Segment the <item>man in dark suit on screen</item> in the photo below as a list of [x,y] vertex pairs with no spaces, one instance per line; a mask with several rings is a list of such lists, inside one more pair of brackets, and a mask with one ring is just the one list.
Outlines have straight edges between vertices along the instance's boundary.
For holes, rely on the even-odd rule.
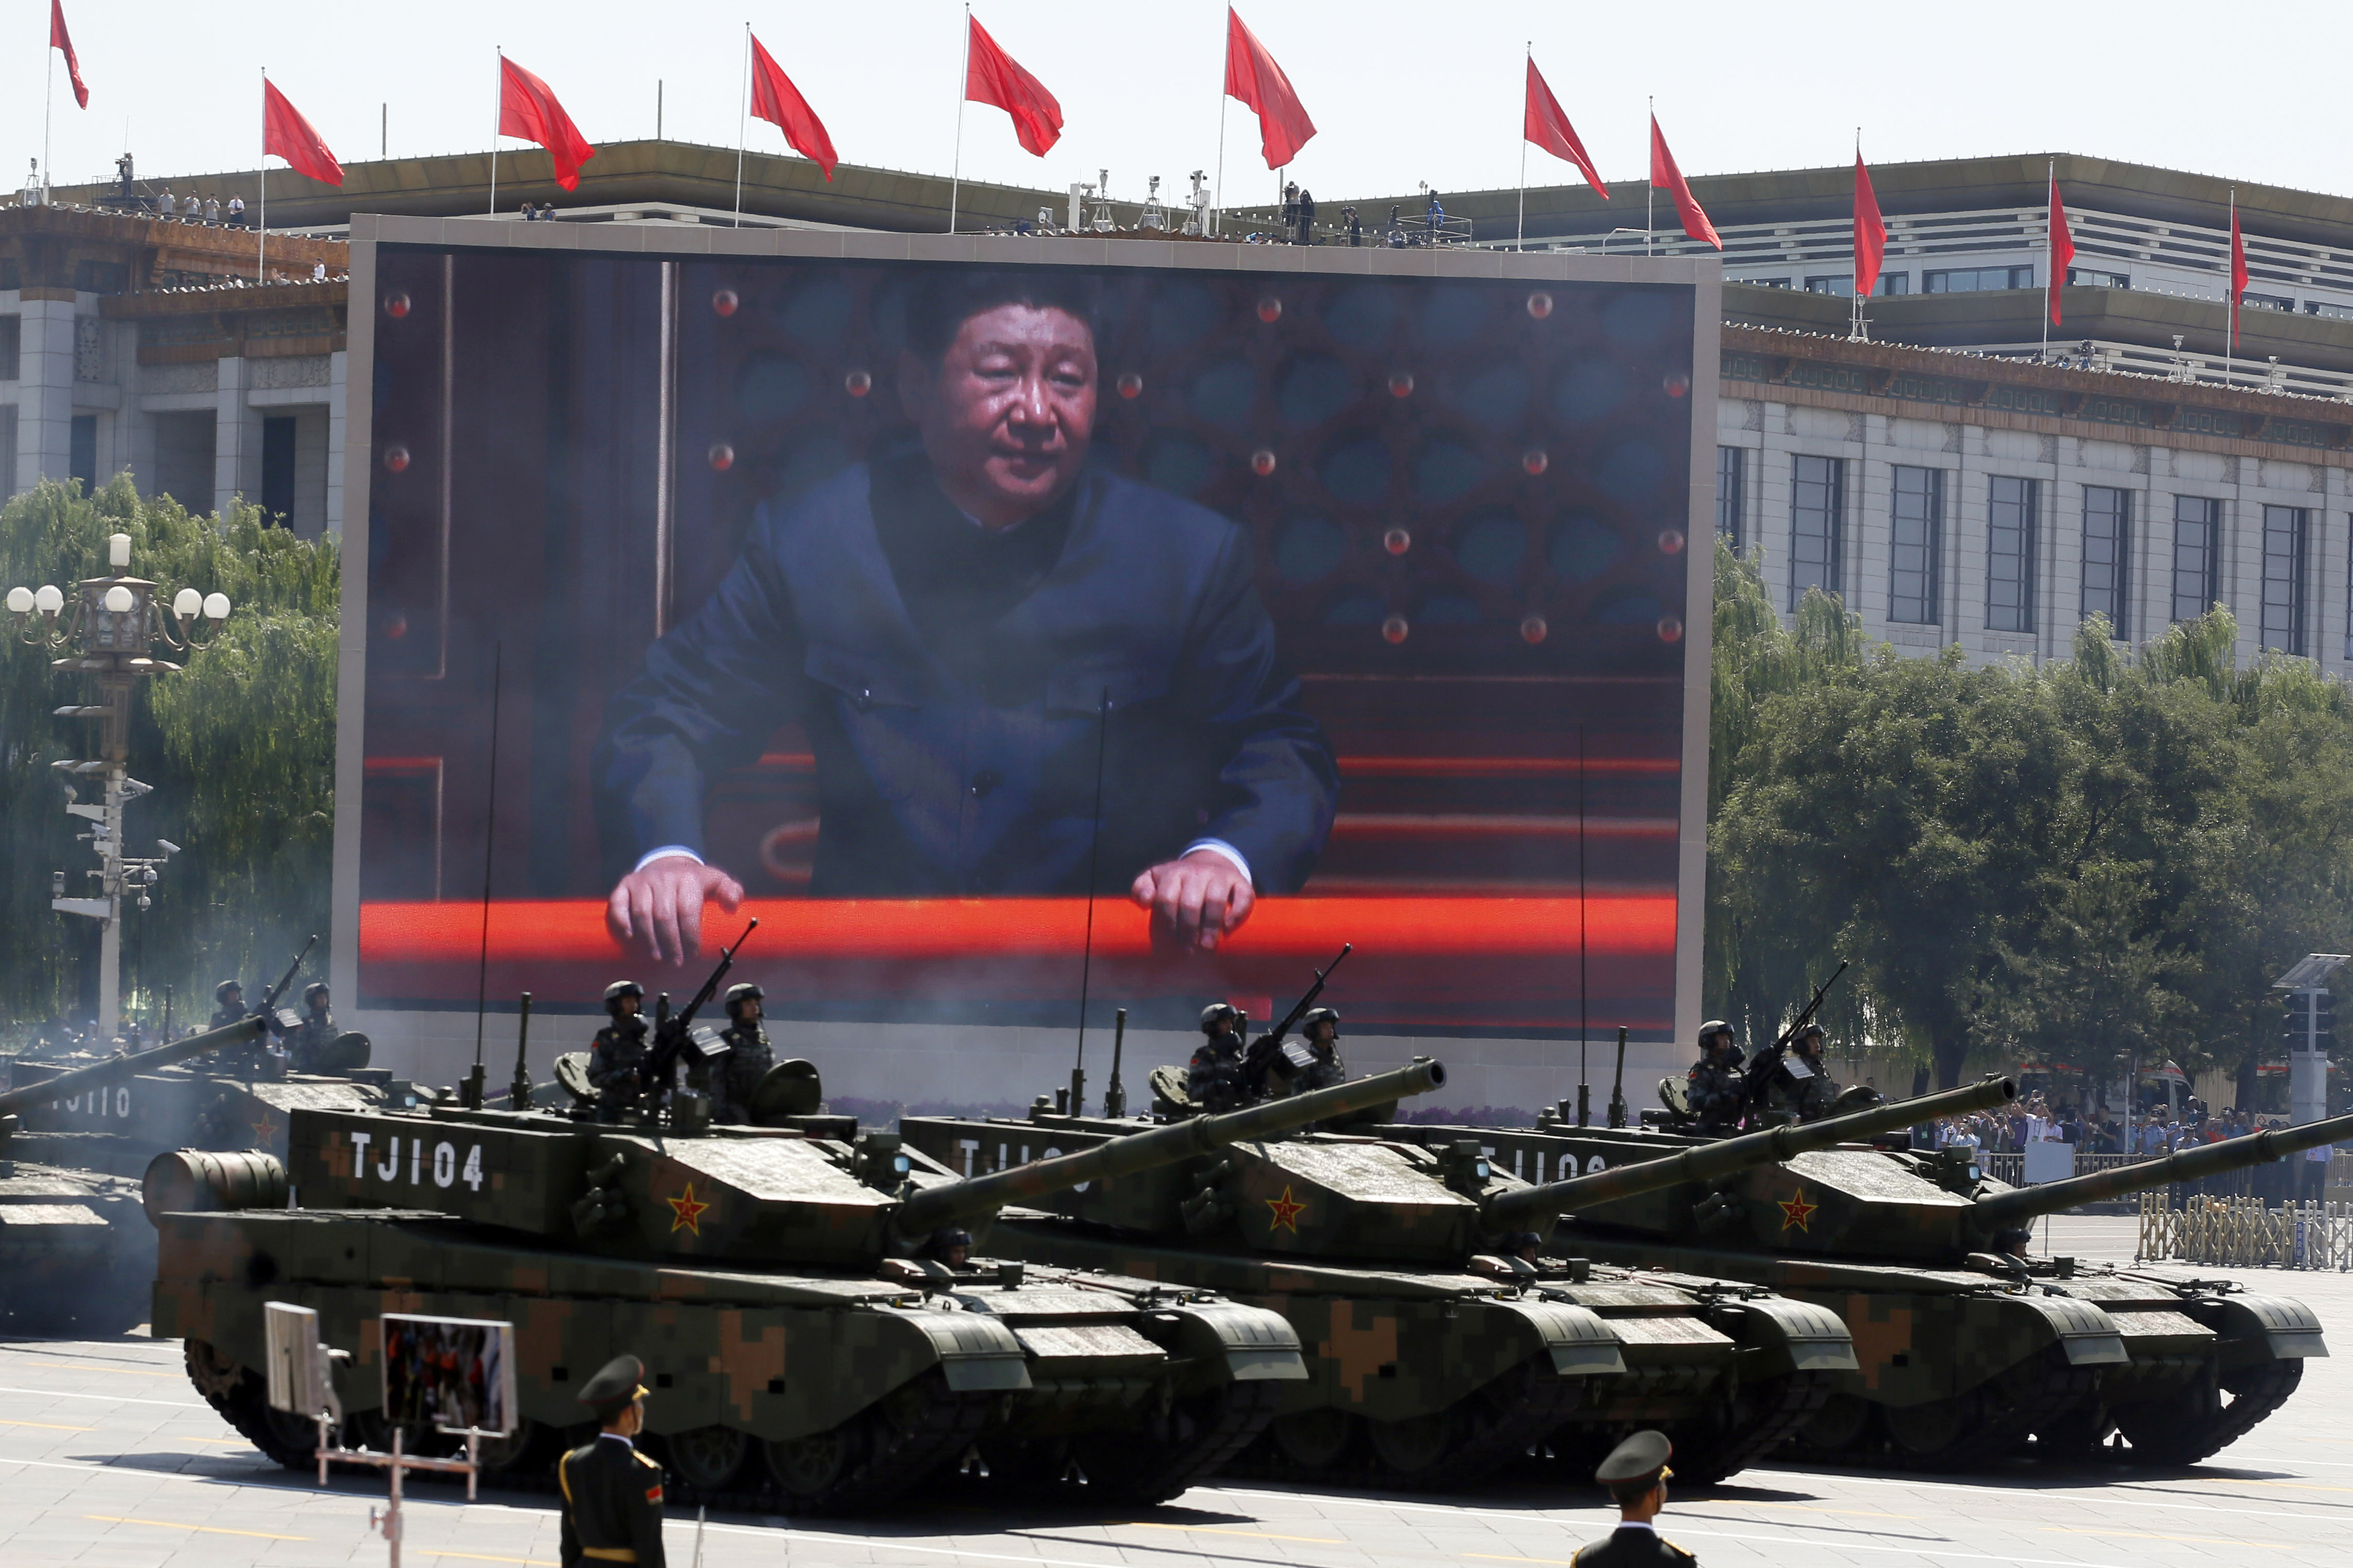
[[741,883],[702,858],[705,781],[754,758],[780,722],[799,721],[815,752],[821,820],[810,891],[818,898],[1083,894],[1095,840],[1098,744],[1103,749],[1099,879],[1152,910],[1162,939],[1208,950],[1248,918],[1256,893],[1293,891],[1306,878],[1331,826],[1339,782],[1325,736],[1296,706],[1297,684],[1276,666],[1274,629],[1255,591],[1250,539],[1219,514],[1087,465],[1099,395],[1093,280],[1042,269],[926,276],[911,298],[899,395],[917,430],[790,503],[759,510],[740,559],[706,605],[649,650],[645,670],[609,702],[594,763],[602,832],[620,863],[607,913],[614,934],[656,958],[681,962],[697,948],[702,901],[739,902]]

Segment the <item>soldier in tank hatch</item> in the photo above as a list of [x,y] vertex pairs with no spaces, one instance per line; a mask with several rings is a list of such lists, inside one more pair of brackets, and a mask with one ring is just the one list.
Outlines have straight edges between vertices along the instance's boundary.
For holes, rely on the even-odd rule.
[[1219,1002],[1204,1008],[1198,1024],[1205,1038],[1193,1056],[1187,1068],[1187,1096],[1202,1109],[1216,1114],[1245,1105],[1250,1098],[1242,1069],[1245,1049],[1240,1012],[1229,1004]]
[[1290,1092],[1298,1093],[1328,1088],[1347,1081],[1347,1069],[1337,1049],[1340,1019],[1335,1010],[1320,1005],[1308,1012],[1302,1020],[1302,1033],[1310,1058],[1305,1068],[1291,1075]]
[[1700,1058],[1687,1073],[1686,1100],[1702,1133],[1728,1134],[1736,1131],[1745,1105],[1746,1086],[1740,1068],[1742,1058],[1732,1026],[1723,1020],[1711,1020],[1702,1026],[1699,1036]]
[[1697,1562],[1696,1555],[1663,1539],[1653,1523],[1667,1500],[1672,1445],[1664,1434],[1651,1429],[1634,1433],[1614,1448],[1597,1469],[1595,1479],[1606,1488],[1621,1513],[1620,1522],[1607,1540],[1581,1547],[1571,1559],[1576,1568],[1683,1568]]
[[306,987],[302,994],[304,1008],[301,1023],[285,1036],[292,1068],[300,1073],[314,1071],[339,1032],[332,1016],[330,988],[324,982],[316,982]]
[[240,1021],[249,1016],[249,1010],[245,1004],[241,983],[233,978],[217,983],[214,990],[216,1006],[208,1022],[207,1028],[220,1028]]
[[642,1015],[643,988],[633,981],[618,981],[607,987],[603,1002],[610,1022],[597,1031],[593,1042],[586,1073],[590,1085],[597,1091],[596,1118],[600,1122],[619,1123],[642,1102],[641,1071],[649,1053],[647,1023]]
[[1841,1089],[1830,1076],[1821,1053],[1826,1036],[1821,1025],[1808,1023],[1791,1043],[1790,1051],[1773,1072],[1766,1086],[1767,1118],[1778,1124],[1791,1121],[1814,1121],[1831,1114]]
[[617,937],[660,962],[695,949],[705,899],[735,908],[743,886],[705,858],[704,790],[715,773],[753,761],[781,723],[798,721],[815,756],[820,825],[809,891],[816,898],[1085,894],[1099,848],[1099,880],[1150,910],[1163,940],[1208,950],[1245,921],[1258,894],[1292,892],[1303,884],[1330,831],[1339,783],[1328,739],[1298,707],[1298,683],[1277,665],[1274,626],[1257,593],[1251,538],[1219,514],[1090,464],[1100,379],[1094,279],[1046,271],[937,274],[911,294],[899,395],[916,428],[797,499],[763,507],[733,568],[707,602],[649,649],[643,673],[611,698],[591,767],[601,831],[615,876],[607,921]]
[[601,1427],[596,1436],[560,1459],[558,1472],[563,1502],[559,1555],[563,1568],[584,1568],[590,1563],[632,1563],[639,1568],[664,1568],[662,1536],[663,1474],[661,1468],[635,1447],[645,1418],[644,1365],[637,1357],[624,1354],[608,1363],[580,1390],[579,1402],[590,1409]]
[[749,1123],[752,1096],[774,1063],[773,1050],[763,1026],[765,992],[757,984],[741,982],[725,993],[724,1006],[730,1023],[719,1037],[728,1046],[728,1053],[712,1072],[712,1118],[719,1122]]

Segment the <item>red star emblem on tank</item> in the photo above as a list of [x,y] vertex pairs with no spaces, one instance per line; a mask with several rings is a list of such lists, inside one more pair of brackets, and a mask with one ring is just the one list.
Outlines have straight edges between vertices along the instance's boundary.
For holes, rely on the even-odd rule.
[[683,1229],[699,1237],[699,1217],[713,1205],[695,1200],[693,1184],[690,1182],[686,1186],[682,1195],[666,1200],[672,1208],[674,1215],[672,1232]]
[[265,1110],[255,1121],[249,1124],[256,1134],[256,1147],[266,1150],[272,1147],[275,1134],[275,1127],[272,1120]]
[[1778,1202],[1784,1215],[1783,1232],[1793,1228],[1802,1231],[1810,1231],[1810,1219],[1820,1205],[1807,1203],[1800,1188],[1789,1200]]
[[1297,1234],[1297,1219],[1307,1205],[1293,1199],[1291,1186],[1287,1184],[1281,1197],[1264,1200],[1271,1211],[1270,1230],[1286,1229]]

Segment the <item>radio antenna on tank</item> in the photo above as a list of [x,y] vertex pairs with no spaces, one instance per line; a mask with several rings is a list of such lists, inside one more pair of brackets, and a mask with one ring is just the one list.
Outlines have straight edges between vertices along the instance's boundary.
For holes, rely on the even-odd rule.
[[1096,897],[1110,700],[1107,688],[1103,689],[1099,702],[1098,751],[1087,884],[1087,910],[1082,951],[1082,992],[1079,1006],[1077,1053],[1068,1094],[1070,1115],[1083,1115],[1084,1084],[1084,1044],[1091,979],[1092,941]]
[[484,1089],[483,1033],[487,1006],[487,964],[495,832],[502,667],[502,640],[494,642],[491,710],[478,982],[477,1037],[473,1065],[467,1085],[467,1104],[474,1110],[481,1107]]
[[1577,879],[1579,941],[1580,1072],[1577,1102],[1577,1126],[1588,1126],[1590,1120],[1590,1096],[1588,1068],[1588,917],[1587,908],[1587,802],[1585,728],[1581,723],[1577,729]]

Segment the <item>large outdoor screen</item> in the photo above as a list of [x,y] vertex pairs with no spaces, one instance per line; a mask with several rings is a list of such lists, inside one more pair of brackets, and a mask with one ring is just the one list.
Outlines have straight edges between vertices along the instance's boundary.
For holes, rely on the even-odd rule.
[[706,963],[656,963],[681,887],[744,896],[739,911],[702,905],[704,952],[762,919],[733,976],[762,983],[769,1016],[1069,1025],[1080,994],[1163,1026],[1225,997],[1263,1018],[1352,942],[1335,992],[1355,1031],[1667,1036],[1675,1019],[1680,878],[1689,876],[1693,658],[1709,534],[1694,527],[1694,427],[1713,445],[1712,369],[1694,394],[1702,295],[1690,272],[1623,267],[1604,281],[1531,258],[1108,242],[898,240],[895,258],[855,259],[839,237],[758,236],[769,255],[675,254],[652,232],[527,247],[375,247],[367,438],[364,690],[357,987],[364,1007],[472,1008],[478,993],[591,1009],[610,979],[691,993]]

